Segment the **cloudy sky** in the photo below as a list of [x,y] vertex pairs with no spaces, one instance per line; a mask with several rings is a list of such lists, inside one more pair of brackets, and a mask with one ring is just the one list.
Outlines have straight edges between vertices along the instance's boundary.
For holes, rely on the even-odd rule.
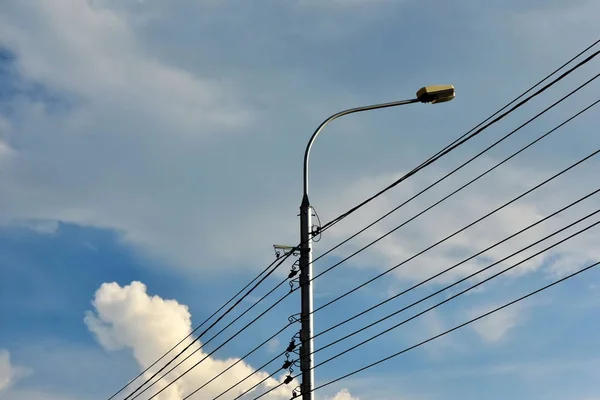
[[[413,97],[422,85],[450,83],[458,89],[455,101],[438,105],[419,104],[345,117],[328,126],[311,153],[311,200],[323,224],[382,188],[461,135],[600,38],[597,21],[600,5],[595,0],[549,1],[274,0],[2,0],[0,12],[0,400],[41,400],[106,399],[203,321],[274,259],[272,244],[297,244],[302,154],[310,134],[328,115],[346,108]],[[599,400],[600,271],[591,270],[548,291],[383,364],[318,390],[319,400],[394,399],[410,400],[531,398]],[[599,149],[600,106],[593,106],[509,161],[315,281],[315,306],[320,306],[406,260]],[[314,264],[318,274],[386,233],[600,99],[599,55],[469,142],[324,233],[314,250],[317,256],[383,215],[582,85],[579,90],[462,169]],[[317,333],[475,254],[600,188],[597,179],[600,156],[592,157],[519,200],[349,296],[314,314]],[[593,227],[491,281],[315,370],[317,386],[421,341],[600,260],[600,227]],[[212,350],[290,290],[286,283],[206,346],[192,344],[195,354],[172,374],[205,358],[198,367],[156,398],[179,400],[226,368],[231,369],[192,398],[212,398],[253,372],[253,376],[221,398],[232,399],[276,371],[284,359],[256,370],[286,347],[294,332],[291,327],[239,363],[239,358],[286,325],[288,316],[300,312],[297,291],[213,355]],[[600,220],[598,213],[511,258],[503,259],[600,208],[600,192],[458,267],[431,282],[315,340],[317,349],[495,262],[494,268],[315,355],[318,363]],[[241,313],[288,275],[291,259],[239,306]],[[281,382],[286,371],[279,371],[247,396],[248,400]],[[272,392],[269,399],[288,399],[296,382]],[[138,398],[144,400],[165,385],[161,382]],[[576,62],[600,49],[599,43]]]

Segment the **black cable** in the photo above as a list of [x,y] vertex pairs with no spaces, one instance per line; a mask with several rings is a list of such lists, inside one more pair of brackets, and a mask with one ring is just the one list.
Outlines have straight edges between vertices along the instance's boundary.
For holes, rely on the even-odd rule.
[[[310,339],[313,339],[326,333],[357,318],[394,299],[430,281],[491,249],[536,226],[573,206],[598,193],[600,189],[595,191],[553,213],[515,233],[495,244],[441,272],[382,302],[377,304],[358,314],[318,333]],[[597,101],[583,109],[546,133],[495,165],[469,182],[432,205],[401,225],[402,226],[423,213],[434,207],[449,197],[453,195],[487,174],[552,133],[589,109],[598,103],[600,100]],[[256,370],[260,370],[273,361],[274,359],[261,367]],[[255,371],[243,379],[245,380],[255,373]],[[237,386],[236,384],[225,392],[223,394]],[[253,352],[265,343],[252,350]],[[283,352],[275,357],[282,356]],[[396,228],[387,234],[398,229]],[[381,236],[384,237],[388,234]]]
[[[481,273],[486,271],[493,267],[522,252],[529,249],[554,236],[595,215],[600,213],[600,209],[597,210],[529,245],[493,263],[488,266],[465,277],[427,296],[368,325],[328,344],[314,351],[313,354],[327,348],[382,322],[418,304]],[[513,265],[502,270],[456,294],[399,323],[360,343],[352,347],[348,351],[361,346],[382,335],[422,315],[487,282],[513,269],[527,261],[592,228],[600,224],[600,220],[557,242]],[[335,359],[345,353],[340,353],[314,366],[313,369]]]
[[[428,165],[464,142],[464,141],[456,146],[457,141],[465,137],[470,132],[490,119],[495,115],[512,104],[527,93],[539,85],[574,60],[597,44],[600,40],[598,40],[567,62],[508,104],[465,134],[427,160],[414,170],[409,173],[411,175]],[[166,356],[169,352],[173,350],[219,312],[236,297],[247,288],[263,274],[269,268],[275,263],[272,263],[248,284],[242,289],[220,308],[166,353],[158,359],[122,388],[107,400],[110,400],[150,369]],[[488,126],[502,118],[531,99],[533,97],[542,92],[555,83],[583,64],[587,62],[598,54],[597,52],[585,60],[550,84],[543,88],[531,97],[520,103],[508,112],[504,114],[500,117],[493,121]],[[363,202],[346,213],[340,218],[344,218],[352,212],[353,212],[367,203]],[[236,306],[244,298],[242,298],[213,324],[206,331],[213,326]],[[330,221],[320,230],[321,232],[332,225]],[[396,182],[383,190],[386,191],[400,182]],[[368,202],[383,193],[383,191],[366,201]],[[173,360],[181,355],[181,353],[164,366],[169,365]],[[485,129],[485,127],[474,134],[471,137]],[[257,285],[249,291],[244,297],[248,295]],[[402,180],[409,178],[406,175]],[[263,278],[259,284],[264,280]]]
[[473,138],[489,127],[502,119],[514,111],[558,82],[563,79],[577,69],[589,62],[600,53],[600,51],[597,51],[561,75],[560,76],[517,104],[488,123],[482,126],[467,136],[461,139],[441,152],[436,156],[430,159],[406,174],[394,182],[370,197],[334,219],[325,224],[320,231],[322,232],[326,230],[373,200],[391,189],[418,172]]
[[[442,199],[404,223],[349,256],[312,278],[313,280],[334,268],[387,236],[406,224],[429,210],[456,193],[465,188],[512,158],[566,124],[592,107],[597,104],[600,100],[596,101],[573,116],[569,118],[554,128],[499,163]],[[519,130],[575,93],[597,78],[600,74],[598,74],[547,108],[487,148],[451,172],[398,207],[396,209],[402,206],[452,174],[469,163]],[[256,347],[253,351],[258,350]]]
[[[284,262],[294,253],[290,252],[280,259],[282,260],[276,259],[264,270],[268,270],[271,266],[276,265],[247,292],[241,297],[223,314],[193,340],[182,350],[151,376],[148,378],[123,400],[128,400],[133,398],[137,398],[139,394],[134,397],[133,396],[141,389],[178,358],[213,327],[219,322],[248,296]],[[147,387],[153,386],[158,381],[156,381]],[[146,387],[140,394],[147,390]],[[264,271],[258,275],[262,275]],[[186,337],[187,339],[191,334]],[[279,260],[279,263],[275,263]]]
[[150,400],[154,398],[180,379],[217,351],[236,337],[246,329],[253,324],[264,315],[280,303],[289,296],[293,292],[289,291],[286,295],[282,297],[251,321],[220,345],[205,356],[201,360],[197,362],[168,384],[153,395],[147,399]]
[[[496,212],[504,208],[542,186],[580,164],[586,161],[600,152],[600,149],[599,149],[568,167],[525,192],[501,206],[452,234],[406,260],[351,290],[339,296],[335,299],[316,309],[312,313],[316,312],[335,302],[353,292],[363,287],[394,269],[413,259],[441,243],[447,240],[484,219]],[[322,365],[324,363],[321,363],[316,366]],[[296,375],[294,378],[298,377],[300,375]],[[278,387],[270,389],[273,390]]]
[[[562,101],[567,97],[573,94],[573,91],[556,103],[537,115],[532,119],[523,124],[473,157],[462,164],[447,174],[396,207],[361,229],[352,235],[312,260],[313,263],[326,256],[379,222],[386,218],[393,213],[446,179],[491,149],[535,119],[545,112],[550,108],[554,107],[557,103]],[[552,75],[599,42],[600,40],[570,60],[552,73],[495,113],[447,146],[448,147],[452,145],[481,125],[506,108],[547,79]],[[588,81],[574,91],[576,91],[591,82]],[[590,80],[596,79],[599,76],[597,75]],[[433,155],[430,159],[434,157]]]
[[[459,141],[514,103],[548,79],[573,61],[598,44],[600,40],[596,40],[595,42],[556,69],[510,102],[505,105],[493,114],[475,126],[448,145],[408,173],[412,174],[417,172],[417,170],[431,164],[432,159],[436,158]],[[382,220],[401,207],[440,182],[448,177],[446,176],[441,179],[422,191],[401,205],[392,210],[340,243],[319,256],[312,260],[312,264],[341,246],[375,224]],[[572,70],[580,67],[582,65],[577,65],[571,70],[567,71],[567,74],[572,72]],[[491,125],[491,123],[477,132],[479,133]],[[320,234],[326,228],[322,227],[318,231]],[[457,170],[461,168],[472,160],[469,160],[466,164],[459,166]],[[559,80],[564,78],[564,73],[561,77],[557,78]],[[599,53],[597,52],[590,57],[594,57]],[[549,86],[553,85],[557,81],[553,81]],[[587,59],[582,62],[585,63],[590,60]],[[406,175],[401,179],[409,178]],[[531,97],[525,100],[525,102],[529,101]],[[545,86],[542,91],[548,89]],[[488,150],[497,143],[486,149]],[[536,93],[532,97],[540,94]],[[331,224],[332,221],[324,225]],[[302,243],[297,246],[299,248]],[[453,171],[449,176],[456,171]],[[514,111],[513,108],[510,112]]]
[[[330,327],[314,335],[311,339],[318,337],[351,321],[399,297],[421,286],[471,260],[494,248],[523,233],[574,206],[594,195],[599,193],[600,189],[596,189],[596,190],[558,210],[518,231],[512,234],[498,242],[449,267],[418,283],[389,298],[374,305],[357,314]],[[446,286],[442,291],[452,287],[450,286]],[[434,293],[438,294],[439,292]]]
[[551,181],[591,158],[599,153],[600,148],[589,155],[566,168],[513,199],[474,221],[457,231],[449,235],[430,246],[393,267],[392,267],[351,290],[342,294],[334,299],[315,309],[312,313],[314,313],[336,302],[354,292],[378,279],[399,267],[414,259],[442,243],[448,240],[469,228],[486,218],[499,211]]
[[[313,339],[354,319],[388,302],[397,297],[422,285],[448,271],[492,248],[535,226],[588,198],[597,193],[600,189],[591,193],[542,219],[514,234],[506,238],[502,241],[461,262],[410,288],[396,295],[391,298],[368,309],[353,317],[331,327],[320,333],[313,336]],[[380,237],[377,241],[404,225],[466,187],[493,170],[549,135],[598,103],[600,100],[597,101],[588,106],[533,141],[464,185],[402,224],[386,234]],[[486,215],[472,224],[468,226],[428,248],[402,263],[383,273],[385,274],[405,263],[410,261],[428,250],[449,239],[460,232],[503,208],[565,172],[569,169],[567,169],[556,175],[506,204]],[[313,313],[331,304],[331,302],[313,311]],[[362,248],[359,252],[374,243],[374,242]],[[336,301],[344,296],[340,296],[332,301]],[[349,258],[349,257],[336,264],[337,265]],[[245,378],[246,379],[255,373],[256,371]],[[264,366],[256,369],[260,371]],[[378,279],[381,275],[372,280]],[[285,353],[283,352],[276,357]],[[234,386],[227,390],[233,389]]]
[[[359,369],[351,372],[314,388],[310,391],[315,391],[363,371],[374,366],[382,363],[409,351],[450,333],[499,311],[525,299],[543,291],[549,288],[565,281],[575,276],[591,269],[599,265],[600,262],[596,262],[580,270],[570,274],[556,281],[516,299],[512,301],[485,313],[466,322],[443,332],[416,344],[401,351],[393,354]],[[262,395],[253,399],[256,400],[262,396]]]
[[436,153],[423,163],[421,165],[428,162],[453,145],[465,137],[473,131],[481,126],[498,114],[510,106],[531,91],[572,62],[591,49],[599,43],[600,43],[600,38],[576,55],[556,69],[534,85],[510,102],[505,105],[500,109],[490,116],[452,142],[441,150]]
[[[165,378],[169,374],[179,366],[186,361],[193,355],[202,349],[214,339],[236,322],[277,289],[287,281],[285,279],[277,285],[255,302],[247,309],[233,320],[227,325],[214,335],[205,342],[204,342],[188,355],[156,380],[149,385],[135,396],[131,398],[131,400],[135,399],[152,387],[161,380]],[[289,324],[284,328],[282,329],[286,329]],[[237,336],[238,332],[233,337]]]
[[[285,353],[283,352],[275,356],[269,361],[264,364],[260,367],[256,368],[255,371],[249,374],[234,385],[225,390],[212,399],[214,400],[219,398],[237,386],[245,381],[256,373],[256,372],[261,370],[273,362],[279,357]],[[185,397],[183,400],[188,399],[192,395],[196,393],[196,390]],[[273,376],[282,369],[281,368],[272,374],[268,376],[265,380]],[[263,380],[261,383],[265,381]]]
[[[353,346],[348,349],[329,358],[311,368],[314,369],[323,365],[385,334],[407,323],[442,305],[467,292],[511,270],[537,256],[561,244],[599,224],[600,220],[596,222],[532,255],[515,264],[483,280],[448,298],[377,334]],[[600,213],[600,209],[562,228],[498,261],[493,263],[487,267],[469,275],[415,302],[364,327],[328,344],[312,352],[311,355],[316,353],[351,337],[420,303],[487,270],[504,261],[554,236],[595,215]],[[297,374],[293,378],[298,378],[301,374]],[[250,388],[251,391],[257,386]]]
[[[273,266],[279,259],[276,259],[264,269],[251,281],[239,291],[225,303],[211,315],[207,318],[199,325],[195,328],[186,336],[160,357],[149,366],[138,374],[137,376],[107,399],[107,400],[111,400],[124,390],[140,377],[147,372],[178,346],[191,336],[217,314],[222,310],[230,303],[239,295],[251,285]],[[231,310],[227,310],[225,315]],[[274,268],[276,268],[281,264],[279,264]]]
[[[545,109],[477,154],[442,177],[382,216],[351,236],[318,257],[313,262],[328,254],[396,211],[433,187],[449,177],[521,129],[580,90],[600,76],[600,74],[598,74]],[[438,205],[452,196],[462,190],[504,163],[563,126],[570,121],[597,104],[600,100],[598,100],[543,135],[539,138],[488,170],[461,187],[403,223],[365,246],[316,275],[310,280],[312,281],[340,265],[371,246]]]
[[[417,170],[431,163],[434,158],[438,157],[442,154],[446,154],[452,146],[456,147],[455,144],[475,129],[483,124],[503,110],[505,109],[527,93],[539,85],[574,60],[597,44],[600,40],[598,40],[567,62],[512,101],[503,107],[497,112],[457,139],[449,145],[420,165]],[[548,88],[569,74],[575,69],[586,63],[598,54],[598,51],[596,53],[559,77],[554,81],[514,107],[508,112],[504,114],[474,134],[479,133],[488,126],[501,119],[508,114]],[[326,253],[313,260],[314,262],[365,230],[362,230]],[[326,227],[320,230],[321,233]],[[369,225],[366,229],[373,225]],[[378,223],[382,218],[377,221]]]
[[[575,93],[597,78],[600,74],[598,74],[559,100],[551,105],[523,124],[484,150],[456,169],[452,171],[452,172],[436,182],[434,185],[438,183],[469,163],[504,140],[548,111]],[[508,160],[526,149],[535,143],[569,122],[576,117],[598,103],[598,101],[595,102],[564,122],[536,140],[520,150],[511,156],[479,176],[448,196],[441,200],[440,202],[443,201],[452,195],[456,193],[491,171]],[[356,252],[349,257],[341,261],[311,279],[313,280],[315,279],[357,254],[371,245],[377,242],[393,232],[399,228],[396,228],[365,247]],[[575,69],[579,67],[590,60],[596,55],[600,52],[597,52],[560,77],[552,83],[539,91],[534,95],[536,95],[542,92],[550,86],[567,75]],[[433,186],[433,185],[416,195],[417,196],[429,188]],[[319,310],[324,307],[321,307],[312,312],[315,312]],[[437,202],[434,206],[438,204]],[[409,201],[413,199],[411,198]],[[317,260],[315,259],[313,262]],[[328,305],[332,303],[328,303]]]
[[[280,370],[278,370],[269,375],[263,379],[255,385],[249,389],[248,389],[233,399],[231,400],[236,400],[240,398],[248,393],[265,382],[269,379],[274,377]],[[276,388],[280,387],[284,384],[281,384],[275,387]],[[217,397],[212,400],[219,398]],[[272,390],[268,390],[270,391],[266,393],[268,393]]]
[[[290,323],[284,327],[267,339],[253,349],[234,363],[224,370],[187,395],[181,400],[185,400],[192,396],[225,373],[252,354],[257,350],[266,344],[271,340],[281,333],[286,329],[294,323]],[[286,352],[282,352],[274,357],[269,361],[262,366],[256,369],[260,370],[270,364]],[[248,375],[248,376],[237,383],[236,386],[244,381],[252,375]],[[233,387],[227,390],[230,391]],[[226,392],[225,392],[220,395],[217,398],[219,397]]]

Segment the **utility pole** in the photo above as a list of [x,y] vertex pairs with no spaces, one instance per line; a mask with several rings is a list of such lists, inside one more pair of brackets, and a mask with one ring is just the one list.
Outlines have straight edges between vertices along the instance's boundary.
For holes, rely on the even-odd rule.
[[300,257],[299,261],[300,269],[301,305],[301,325],[300,338],[301,342],[300,355],[300,360],[302,376],[302,383],[301,390],[302,400],[313,400],[314,378],[313,335],[313,314],[312,265],[312,209],[308,195],[308,169],[310,150],[316,138],[324,127],[330,122],[342,116],[354,113],[404,105],[420,102],[425,103],[440,103],[452,100],[455,96],[455,91],[452,85],[426,86],[418,90],[417,98],[348,109],[334,114],[321,123],[310,139],[305,150],[303,170],[303,195],[300,210]]
[[313,308],[313,294],[311,282],[312,276],[312,245],[311,228],[312,212],[307,193],[305,193],[300,207],[300,236],[301,240],[299,264],[300,268],[301,310],[301,325],[300,338],[301,342],[300,355],[302,378],[301,394],[303,400],[313,400],[314,396],[312,391],[314,379],[313,361],[313,316],[312,312]]

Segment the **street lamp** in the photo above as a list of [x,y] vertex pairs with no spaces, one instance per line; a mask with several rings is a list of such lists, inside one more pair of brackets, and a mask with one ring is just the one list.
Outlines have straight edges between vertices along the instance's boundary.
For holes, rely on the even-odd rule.
[[303,172],[303,195],[300,210],[300,261],[301,313],[301,328],[300,337],[301,341],[300,356],[302,376],[302,385],[301,392],[303,400],[314,400],[313,389],[314,376],[313,367],[313,317],[312,313],[313,307],[313,294],[311,282],[312,276],[312,266],[311,207],[308,196],[308,166],[310,150],[317,136],[328,123],[342,116],[354,113],[397,106],[419,102],[435,104],[452,100],[455,96],[455,91],[453,85],[436,85],[424,87],[418,90],[414,99],[379,104],[349,109],[334,114],[321,123],[310,139],[305,150]]

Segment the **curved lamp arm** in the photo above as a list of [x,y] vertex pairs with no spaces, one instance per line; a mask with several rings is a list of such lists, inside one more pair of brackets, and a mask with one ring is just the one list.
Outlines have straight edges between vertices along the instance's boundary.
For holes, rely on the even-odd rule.
[[303,181],[303,191],[304,197],[308,197],[308,167],[310,151],[313,144],[319,134],[327,124],[340,117],[350,114],[359,112],[372,110],[391,107],[414,103],[421,101],[417,98],[413,99],[391,102],[348,109],[334,114],[321,123],[310,138],[306,148],[304,158]]
[[303,173],[303,202],[308,201],[308,166],[310,150],[316,138],[325,126],[330,122],[342,116],[359,112],[385,108],[397,106],[419,102],[435,104],[452,100],[455,96],[455,90],[453,85],[434,85],[424,87],[418,90],[414,99],[397,101],[366,106],[348,109],[337,113],[331,116],[321,123],[310,138],[305,151]]

